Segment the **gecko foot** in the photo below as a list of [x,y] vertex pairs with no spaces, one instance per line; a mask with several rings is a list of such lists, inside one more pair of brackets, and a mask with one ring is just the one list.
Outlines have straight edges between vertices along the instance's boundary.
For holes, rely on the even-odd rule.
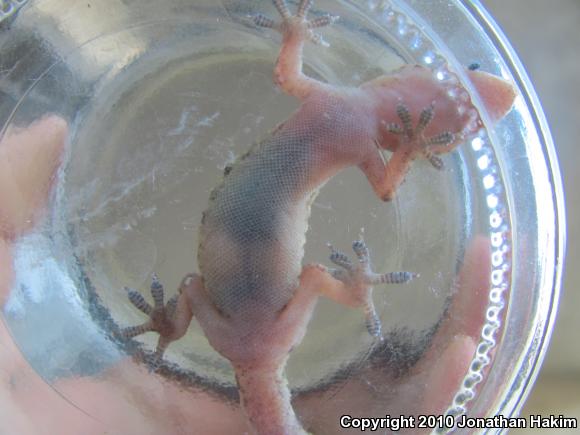
[[256,26],[275,29],[284,35],[297,35],[302,39],[307,39],[316,44],[326,46],[330,45],[320,35],[312,30],[330,25],[336,21],[338,17],[329,14],[309,20],[305,18],[314,1],[312,0],[302,0],[298,6],[296,15],[292,15],[285,0],[272,0],[282,19],[279,23],[261,14],[255,15],[251,17]]
[[365,313],[367,330],[374,337],[382,339],[380,320],[376,312],[372,298],[372,286],[379,284],[400,284],[405,283],[419,276],[418,274],[404,271],[379,274],[372,271],[371,264],[370,253],[364,240],[360,239],[352,243],[352,247],[358,260],[358,264],[354,264],[346,254],[337,250],[329,243],[329,247],[331,250],[330,261],[341,268],[330,271],[333,277],[341,281],[351,289],[361,301]]
[[157,276],[153,274],[150,290],[154,303],[152,307],[137,290],[126,288],[129,300],[135,307],[145,314],[149,316],[149,320],[139,325],[124,328],[120,331],[120,335],[125,338],[131,338],[151,331],[160,334],[153,361],[153,370],[159,365],[164,352],[169,344],[183,335],[175,326],[175,315],[177,307],[179,295],[175,295],[164,304],[164,289]]
[[442,159],[434,154],[431,148],[434,145],[447,145],[453,142],[455,138],[453,134],[447,131],[428,138],[424,137],[423,132],[432,120],[435,114],[434,104],[433,103],[421,111],[417,125],[413,128],[411,115],[408,109],[403,103],[399,103],[396,112],[402,124],[394,123],[383,123],[388,132],[396,135],[400,135],[406,143],[418,149],[421,154],[431,163],[434,168],[441,170],[444,166]]

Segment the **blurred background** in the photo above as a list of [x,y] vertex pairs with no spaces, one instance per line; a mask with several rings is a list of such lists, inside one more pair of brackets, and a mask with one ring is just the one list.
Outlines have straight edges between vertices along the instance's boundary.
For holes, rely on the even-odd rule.
[[[566,268],[558,317],[547,356],[533,391],[520,415],[527,416],[531,414],[556,415],[580,418],[580,341],[577,336],[580,329],[580,294],[578,290],[580,283],[580,243],[580,172],[578,165],[580,158],[580,48],[580,0],[558,0],[553,2],[542,0],[481,0],[504,31],[525,66],[545,111],[551,129],[563,176],[566,198],[568,234]],[[537,434],[543,432],[536,429],[526,429],[518,432]],[[568,433],[578,433],[577,429]],[[557,433],[567,433],[565,429]]]

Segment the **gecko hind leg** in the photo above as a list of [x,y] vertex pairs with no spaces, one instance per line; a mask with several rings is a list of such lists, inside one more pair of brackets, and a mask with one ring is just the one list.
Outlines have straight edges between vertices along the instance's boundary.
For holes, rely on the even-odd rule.
[[329,45],[315,29],[331,25],[339,18],[329,14],[308,20],[306,17],[312,5],[313,0],[303,0],[299,3],[296,14],[292,15],[285,0],[272,0],[281,17],[279,21],[273,20],[261,14],[256,15],[251,18],[256,26],[273,29],[282,34],[282,44],[276,65],[274,69],[274,81],[283,91],[300,99],[304,99],[315,90],[329,91],[332,86],[307,76],[302,72],[303,60],[303,48],[305,41],[310,41],[316,44],[325,46]]
[[370,335],[382,341],[381,323],[376,311],[372,297],[372,290],[374,285],[391,283],[398,284],[406,283],[419,275],[417,274],[405,271],[399,272],[392,272],[380,274],[372,271],[370,253],[366,244],[362,238],[352,243],[352,248],[358,260],[358,264],[353,263],[346,254],[337,250],[329,244],[331,250],[330,261],[341,268],[330,271],[331,275],[336,279],[344,283],[357,301],[356,305],[362,306],[365,316],[365,321],[367,329]]
[[177,318],[178,307],[181,302],[179,297],[181,292],[174,296],[164,303],[164,289],[157,276],[154,274],[151,281],[150,290],[153,301],[153,306],[147,302],[140,292],[134,289],[126,288],[129,301],[138,309],[145,314],[149,316],[148,320],[140,325],[132,326],[121,329],[120,335],[125,338],[132,338],[147,332],[155,332],[159,334],[158,342],[153,359],[152,364],[154,369],[158,366],[168,345],[173,341],[182,337],[187,329],[189,322],[185,322],[185,327],[183,327],[183,322],[177,322]]

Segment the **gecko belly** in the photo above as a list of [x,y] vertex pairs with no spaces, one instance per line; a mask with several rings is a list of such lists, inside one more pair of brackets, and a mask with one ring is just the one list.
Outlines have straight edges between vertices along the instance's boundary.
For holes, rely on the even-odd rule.
[[223,184],[213,191],[200,230],[199,264],[206,289],[216,307],[226,316],[243,318],[248,321],[255,317],[274,316],[284,307],[293,296],[301,269],[309,209],[309,194],[304,195],[304,176],[308,169],[296,165],[289,171],[280,171],[280,164],[289,161],[295,164],[300,161],[300,145],[296,146],[295,156],[288,156],[287,151],[278,165],[278,148],[275,137],[260,146],[260,152],[248,155],[238,162],[224,180]]

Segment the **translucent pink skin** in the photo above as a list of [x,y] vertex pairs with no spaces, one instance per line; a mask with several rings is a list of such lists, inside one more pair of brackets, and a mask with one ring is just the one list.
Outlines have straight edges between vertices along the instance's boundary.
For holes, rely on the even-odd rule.
[[[10,397],[0,398],[18,408],[5,415],[4,424],[23,434],[39,434],[33,415],[43,420],[42,430],[51,433],[100,433],[107,427],[133,434],[157,426],[157,433],[180,433],[163,423],[178,418],[181,427],[202,427],[206,415],[217,413],[224,416],[221,427],[206,428],[203,433],[234,433],[244,424],[242,414],[212,402],[210,397],[198,392],[187,392],[163,382],[128,361],[108,371],[102,380],[74,379],[59,381],[59,389],[83,408],[97,410],[97,419],[88,417],[66,403],[35,374],[21,357],[2,324],[0,338],[7,355],[0,363],[3,389]],[[171,341],[184,335],[193,315],[197,318],[213,346],[231,361],[236,371],[244,411],[256,433],[273,434],[302,433],[303,429],[292,408],[282,372],[290,350],[302,339],[318,296],[322,294],[350,307],[359,307],[365,302],[366,290],[364,285],[347,286],[331,277],[323,266],[309,265],[297,277],[299,285],[282,311],[272,312],[268,305],[256,307],[255,313],[266,319],[261,326],[251,321],[233,325],[216,310],[199,276],[191,275],[183,282],[173,332],[164,340]],[[346,143],[328,143],[328,147],[336,147],[336,154],[346,157],[329,161],[327,170],[318,172],[320,184],[348,164],[357,164],[365,173],[377,195],[384,200],[391,199],[414,158],[420,154],[416,143],[401,143],[382,127],[383,122],[397,122],[396,107],[402,99],[415,120],[426,106],[435,102],[436,116],[425,131],[426,136],[444,131],[460,132],[467,122],[457,115],[454,104],[427,70],[419,67],[406,67],[392,75],[374,80],[356,89],[335,88],[306,77],[301,73],[301,54],[305,33],[303,21],[292,19],[283,26],[283,45],[275,72],[275,79],[284,91],[301,99],[304,105],[285,125],[289,128],[302,119],[320,115],[313,108],[321,106],[321,100],[346,102],[365,127],[356,155],[345,149]],[[0,174],[11,173],[5,184],[0,181],[0,221],[1,225],[0,260],[3,272],[0,278],[0,294],[5,298],[11,286],[12,262],[10,248],[12,241],[29,230],[40,218],[63,149],[67,126],[61,118],[48,117],[15,134],[6,135],[0,146]],[[475,289],[488,288],[489,267],[488,242],[484,239],[475,241],[468,253],[478,260],[466,263],[459,293],[450,312],[465,313],[468,306],[475,312],[473,316],[451,316],[439,330],[425,363],[434,363],[427,381],[438,396],[425,398],[425,409],[439,412],[450,399],[473,354],[483,311],[474,309],[485,303],[485,292],[475,293],[478,303],[471,299]],[[499,119],[510,109],[515,94],[511,86],[502,80],[486,74],[471,72],[471,76],[492,118]],[[141,406],[118,399],[129,390],[138,396],[144,386],[161,394],[146,395]],[[376,150],[376,144],[395,153],[386,165]],[[327,429],[337,422],[333,408],[326,411]],[[357,385],[351,384],[341,390],[356,397]],[[324,431],[324,421],[312,422],[312,429]],[[143,408],[151,410],[150,418],[144,418]],[[297,407],[308,406],[306,398]],[[19,186],[1,191],[2,186]],[[455,144],[450,144],[444,151],[451,150]]]
[[10,242],[30,230],[43,215],[48,195],[53,184],[56,172],[60,164],[68,129],[66,121],[56,115],[50,115],[36,121],[26,128],[18,129],[7,129],[0,141],[0,264],[10,266],[0,269],[0,303],[4,303],[4,298],[7,294],[12,280],[11,251]]
[[[449,89],[425,67],[409,66],[355,88],[333,87],[302,74],[302,47],[310,33],[307,20],[302,16],[287,16],[278,27],[283,36],[282,46],[274,72],[274,79],[283,91],[302,100],[300,108],[261,145],[236,164],[212,197],[200,229],[199,263],[201,275],[192,275],[183,282],[171,337],[160,337],[166,343],[183,335],[193,316],[197,319],[212,346],[232,363],[235,371],[242,405],[254,431],[259,434],[296,434],[305,432],[290,403],[290,394],[283,372],[290,350],[302,341],[318,297],[322,295],[348,307],[365,309],[373,306],[366,273],[355,270],[347,281],[335,279],[322,265],[300,266],[309,211],[308,200],[320,185],[346,166],[357,166],[363,171],[377,195],[382,200],[391,200],[414,159],[425,154],[425,139],[445,132],[452,134],[454,139],[433,147],[428,151],[434,154],[450,151],[467,135],[476,131],[482,125],[471,117],[468,111],[458,111],[458,101],[450,96]],[[511,85],[503,80],[481,72],[469,72],[492,118],[499,119],[511,108],[515,94]],[[404,123],[401,106],[405,107],[411,119],[418,120],[425,108],[433,107],[433,117],[420,134],[403,138],[389,130],[389,124]],[[270,218],[256,225],[255,209],[265,203],[272,205],[263,212],[284,224],[274,229]],[[273,234],[270,245],[261,244],[256,248],[255,242],[262,233]],[[267,189],[281,179],[281,185],[291,188],[278,193]],[[248,192],[241,206],[231,192]],[[249,257],[252,263],[253,274],[244,273],[242,265],[247,263]],[[393,151],[387,163],[378,148]],[[279,171],[289,159],[296,163],[286,172]],[[452,350],[466,349],[466,342],[460,340]],[[256,239],[249,240],[244,235],[251,231]],[[278,152],[285,147],[288,154]],[[242,224],[249,221],[247,229]]]

